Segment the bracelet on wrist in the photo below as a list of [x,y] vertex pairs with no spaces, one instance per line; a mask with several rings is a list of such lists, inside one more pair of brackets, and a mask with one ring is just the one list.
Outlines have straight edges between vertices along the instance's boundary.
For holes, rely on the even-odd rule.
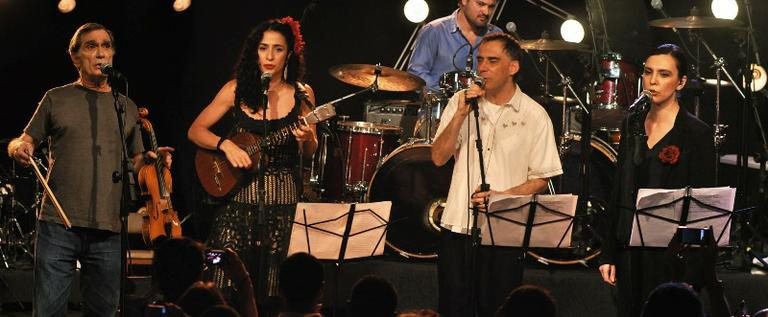
[[220,138],[216,145],[216,150],[222,151],[221,150],[221,148],[220,148],[223,143],[226,139],[225,137],[220,137]]

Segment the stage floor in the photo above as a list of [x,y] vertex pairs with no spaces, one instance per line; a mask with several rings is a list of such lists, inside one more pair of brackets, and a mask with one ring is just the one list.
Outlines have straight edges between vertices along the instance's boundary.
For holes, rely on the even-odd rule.
[[[352,286],[359,277],[369,274],[375,274],[389,279],[395,286],[399,295],[399,310],[437,307],[437,275],[435,262],[406,262],[399,259],[384,258],[363,260],[344,264],[340,275],[332,263],[326,264],[326,274],[325,307],[331,307],[334,303],[343,305],[349,295]],[[524,283],[543,286],[549,289],[556,300],[560,316],[615,316],[614,302],[615,289],[602,282],[596,269],[557,266],[545,267],[538,266],[534,268],[527,269],[524,275]],[[727,297],[733,309],[737,308],[739,303],[744,300],[752,312],[768,306],[768,275],[754,275],[738,272],[720,272],[719,275],[724,282]],[[7,285],[0,284],[0,299],[3,303],[2,316],[29,316],[30,310],[19,311],[13,295],[29,309],[32,296],[32,273],[28,270],[0,270],[0,276]],[[151,284],[148,277],[134,277],[130,279],[135,287],[132,294],[141,294],[148,291]],[[73,285],[73,293],[71,297],[72,307],[76,309],[79,296],[77,285]],[[70,315],[78,315],[77,310],[71,310]]]

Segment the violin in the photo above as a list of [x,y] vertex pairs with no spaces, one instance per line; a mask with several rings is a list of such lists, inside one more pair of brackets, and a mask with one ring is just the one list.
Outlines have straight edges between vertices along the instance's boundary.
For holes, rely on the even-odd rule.
[[144,212],[141,213],[143,221],[142,226],[142,237],[147,245],[152,246],[154,241],[161,236],[171,238],[183,235],[177,213],[173,208],[171,200],[172,184],[171,172],[164,162],[164,155],[158,152],[158,144],[152,124],[147,118],[149,110],[143,107],[139,109],[139,120],[150,141],[151,150],[158,154],[158,158],[154,163],[146,164],[139,170],[138,178],[142,196],[145,202]]

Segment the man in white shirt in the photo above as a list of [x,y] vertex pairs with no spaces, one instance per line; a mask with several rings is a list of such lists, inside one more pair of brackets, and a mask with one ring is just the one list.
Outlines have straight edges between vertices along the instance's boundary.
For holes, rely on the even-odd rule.
[[[520,90],[514,80],[520,68],[519,60],[521,52],[519,44],[505,33],[486,34],[478,49],[478,75],[484,79],[484,87],[474,85],[452,97],[443,113],[432,149],[432,161],[440,167],[452,157],[456,158],[449,193],[441,221],[442,231],[438,263],[439,297],[439,311],[444,316],[473,316],[475,304],[469,302],[471,288],[469,270],[471,212],[471,208],[476,205],[482,208],[491,194],[505,194],[526,195],[540,192],[547,187],[548,178],[562,174],[562,169],[556,145],[551,121],[543,107]],[[478,254],[476,271],[478,310],[479,316],[490,316],[503,301],[504,297],[521,282],[515,271],[522,269],[518,260],[519,250],[514,250],[483,247]],[[479,192],[480,170],[478,154],[475,145],[476,133],[475,120],[469,103],[476,98],[480,113],[480,126],[487,183],[492,187],[490,191]]]

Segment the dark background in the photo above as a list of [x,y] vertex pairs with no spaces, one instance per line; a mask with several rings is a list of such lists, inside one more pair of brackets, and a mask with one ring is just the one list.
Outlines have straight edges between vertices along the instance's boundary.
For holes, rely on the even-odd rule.
[[[182,216],[195,214],[185,227],[190,236],[203,238],[212,205],[205,200],[194,176],[192,161],[195,148],[186,138],[186,130],[193,119],[230,77],[243,40],[251,28],[266,18],[290,15],[303,21],[302,29],[307,43],[307,82],[315,88],[318,104],[329,101],[360,89],[340,82],[328,75],[328,68],[337,64],[356,63],[394,65],[415,25],[407,21],[402,12],[404,0],[390,1],[353,0],[323,1],[294,0],[273,2],[245,0],[218,1],[194,0],[188,11],[174,13],[171,0],[79,0],[73,13],[63,14],[56,9],[57,1],[31,0],[0,0],[0,67],[0,81],[2,112],[0,119],[0,146],[5,147],[8,139],[19,135],[46,90],[72,82],[78,76],[66,52],[69,39],[77,27],[86,22],[99,22],[112,29],[116,37],[115,65],[130,81],[129,95],[138,105],[148,107],[161,145],[175,146],[173,174],[175,183],[175,206]],[[576,15],[584,24],[588,10],[594,15],[604,12],[609,43],[612,50],[623,54],[626,61],[639,66],[648,51],[660,43],[681,41],[670,29],[649,28],[646,21],[663,17],[645,0],[612,0],[603,2],[604,11],[597,9],[596,1],[549,0]],[[509,21],[514,21],[521,36],[526,39],[539,38],[543,30],[558,40],[561,20],[524,1],[508,0],[496,25],[503,27]],[[738,120],[743,107],[732,88],[723,88],[722,120],[731,127],[723,153],[735,153],[738,139],[736,126],[747,126],[746,140],[756,149],[757,135],[750,122],[743,123]],[[724,57],[732,74],[736,77],[744,55],[739,45],[740,32],[713,28],[701,32],[716,52]],[[560,67],[573,78],[578,91],[583,92],[594,79],[590,54],[566,52],[553,54]],[[543,80],[534,69],[536,59],[526,57],[519,80],[525,92],[532,96],[540,94]],[[701,15],[710,16],[709,0],[674,1],[666,0],[665,9],[670,16],[686,16],[693,5],[698,5]],[[338,111],[359,120],[363,103],[366,99],[399,98],[403,95],[383,93],[352,98],[338,105]],[[756,38],[761,52],[765,52],[767,21],[761,17],[768,9],[766,1],[752,1]],[[456,0],[431,1],[428,21],[451,13],[456,7]],[[702,118],[711,124],[714,116],[714,89],[705,86]],[[714,78],[710,56],[701,54],[701,70],[703,77]],[[0,163],[0,182],[9,178],[12,165],[3,154]],[[744,2],[738,1],[741,8],[737,20],[746,21]],[[766,98],[758,93],[757,104],[762,113]],[[594,45],[588,28],[584,42]],[[604,53],[604,48],[598,44],[596,54]],[[553,112],[557,113],[556,105],[547,105]],[[688,42],[694,52],[698,45]],[[687,31],[683,30],[683,39],[688,40]]]

